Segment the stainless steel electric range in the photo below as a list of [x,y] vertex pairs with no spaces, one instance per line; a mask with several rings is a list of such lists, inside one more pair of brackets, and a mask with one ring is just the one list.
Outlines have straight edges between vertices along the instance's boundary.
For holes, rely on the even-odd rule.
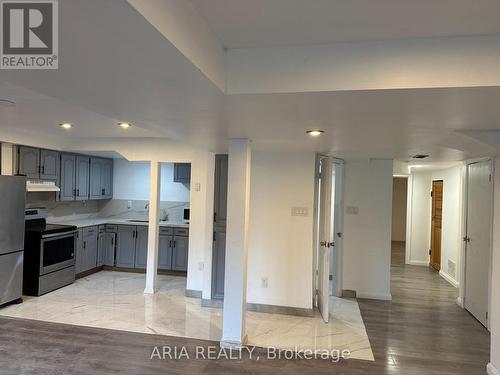
[[47,224],[46,219],[47,213],[45,209],[35,208],[25,210],[25,238],[24,261],[23,284],[23,295],[39,296],[64,286],[71,284],[75,281],[75,255],[77,226]]

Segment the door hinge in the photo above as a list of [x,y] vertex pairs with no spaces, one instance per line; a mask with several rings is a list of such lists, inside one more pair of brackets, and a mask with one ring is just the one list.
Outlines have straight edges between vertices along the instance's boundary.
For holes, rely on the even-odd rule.
[[430,196],[433,197],[433,192],[431,190]]
[[433,254],[432,253],[432,250],[430,248],[429,250],[429,255]]
[[316,289],[315,292],[316,295],[319,295],[319,289]]
[[489,174],[489,182],[493,181],[492,180],[492,176],[493,175]]
[[486,314],[486,321],[488,321],[488,312],[486,312],[485,316]]

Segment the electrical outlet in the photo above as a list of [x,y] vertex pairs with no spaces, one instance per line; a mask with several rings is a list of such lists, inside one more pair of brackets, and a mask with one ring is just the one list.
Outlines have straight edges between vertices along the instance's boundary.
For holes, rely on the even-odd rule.
[[291,210],[291,215],[294,216],[308,216],[308,208],[306,207],[292,207]]
[[203,271],[204,269],[204,262],[200,262],[199,261],[198,266],[199,271]]
[[261,287],[264,288],[268,288],[268,279],[267,277],[263,277],[261,281]]

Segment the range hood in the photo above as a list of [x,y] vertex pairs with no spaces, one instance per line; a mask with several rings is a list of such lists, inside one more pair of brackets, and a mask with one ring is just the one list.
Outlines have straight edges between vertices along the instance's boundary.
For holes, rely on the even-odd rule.
[[56,185],[54,181],[47,181],[31,180],[27,180],[27,192],[59,192],[60,188]]

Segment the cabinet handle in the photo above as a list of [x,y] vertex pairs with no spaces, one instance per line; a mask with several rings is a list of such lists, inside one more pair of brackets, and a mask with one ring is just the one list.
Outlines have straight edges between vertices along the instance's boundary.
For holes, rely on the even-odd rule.
[[174,239],[173,244],[174,249],[176,246],[176,242]]
[[172,240],[170,240],[169,243],[169,247],[172,248]]
[[86,249],[86,241],[84,241],[83,244],[83,249]]
[[105,189],[102,189],[101,191],[101,195],[105,195]]
[[76,196],[76,189],[73,189],[73,196]]
[[45,169],[43,165],[41,168],[41,174],[44,174]]
[[80,196],[80,191],[81,190],[77,189],[77,196]]

